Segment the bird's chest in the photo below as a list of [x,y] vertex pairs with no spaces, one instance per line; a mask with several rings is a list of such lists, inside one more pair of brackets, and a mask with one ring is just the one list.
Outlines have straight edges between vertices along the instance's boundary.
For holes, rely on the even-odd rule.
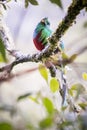
[[33,39],[34,44],[39,51],[40,49],[40,51],[44,49],[46,47],[43,45],[43,41],[39,39],[41,39],[41,32],[40,32],[36,35],[35,33]]

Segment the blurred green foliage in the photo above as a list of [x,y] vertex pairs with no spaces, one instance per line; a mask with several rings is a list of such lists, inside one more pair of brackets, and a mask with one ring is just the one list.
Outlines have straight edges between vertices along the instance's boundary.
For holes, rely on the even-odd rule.
[[59,89],[59,83],[57,79],[56,78],[52,78],[50,81],[50,88],[52,92],[57,92]]
[[38,2],[35,0],[25,0],[25,7],[27,8],[29,5],[29,3],[33,5],[38,5]]
[[[25,7],[26,9],[29,5],[30,4],[34,5],[35,6],[39,4],[38,1],[39,0],[26,0],[24,1]],[[63,8],[61,0],[48,0],[52,3],[55,4],[62,9]],[[2,5],[5,10],[7,9],[7,7],[5,3],[3,2],[5,1],[9,2],[13,0],[1,0],[3,1]],[[16,2],[19,0],[14,0]]]
[[[17,103],[18,103],[22,100],[27,98],[28,96],[30,101],[31,98],[31,100],[39,105],[41,104],[45,109],[46,111],[46,117],[40,121],[39,120],[38,128],[31,124],[29,124],[26,126],[26,130],[62,130],[87,130],[87,101],[84,100],[87,99],[83,96],[85,92],[87,96],[87,93],[85,87],[81,84],[79,83],[77,83],[70,86],[68,92],[70,98],[73,98],[75,104],[79,106],[81,108],[82,114],[79,113],[75,113],[68,105],[67,107],[62,107],[64,108],[60,110],[62,111],[57,110],[53,100],[45,96],[45,97],[40,94],[41,93],[36,93],[35,98],[32,93],[27,93],[18,97],[17,99]],[[48,70],[41,64],[39,66],[39,71],[41,75],[45,80],[50,87],[49,88],[53,94],[59,90],[60,83],[59,82],[56,78],[52,78],[50,79]],[[6,53],[4,45],[2,40],[0,37],[0,62],[5,62],[7,61],[6,57]],[[0,130],[14,130],[11,124],[10,123],[1,121],[0,124]],[[62,56],[63,60],[71,60],[72,63],[78,55],[74,54],[69,58],[65,53],[62,53]],[[30,5],[29,4],[35,5],[39,5],[38,0],[25,0],[25,6],[26,8]],[[61,0],[48,0],[51,2],[57,5],[58,7],[63,8]],[[84,80],[87,80],[87,73],[84,73],[82,76]],[[67,118],[71,115],[74,115],[75,118],[76,119],[73,119]],[[6,4],[2,3],[3,8],[6,10],[7,8]],[[82,0],[83,4],[87,3],[87,0]],[[80,95],[82,97],[84,102],[83,103],[80,99]],[[84,27],[87,27],[87,22],[85,22]],[[8,0],[9,3],[12,0]],[[84,113],[86,114],[83,115],[83,113]],[[18,2],[16,0],[14,1]]]
[[62,3],[62,1],[60,0],[50,0],[51,2],[55,4],[61,8],[63,8]]
[[54,110],[54,106],[52,102],[49,98],[46,97],[42,99],[43,105],[44,105],[46,109],[49,114],[53,114]]
[[39,71],[41,75],[46,81],[47,83],[48,81],[48,72],[45,66],[41,64],[39,66]]
[[0,125],[0,130],[13,130],[13,128],[11,124],[6,122],[1,122]]
[[7,61],[6,57],[6,53],[4,45],[2,39],[0,37],[0,62],[6,62]]

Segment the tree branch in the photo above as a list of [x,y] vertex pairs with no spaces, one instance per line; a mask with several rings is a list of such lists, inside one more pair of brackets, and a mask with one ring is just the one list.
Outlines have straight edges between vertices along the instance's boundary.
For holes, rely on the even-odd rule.
[[21,52],[11,48],[11,44],[8,44],[11,42],[8,36],[5,31],[5,30],[4,26],[3,28],[0,28],[0,35],[4,43],[5,47],[10,54],[15,57],[16,57],[16,60],[11,63],[11,64],[1,68],[0,71],[0,72],[3,71],[8,68],[8,72],[10,72],[13,68],[15,66],[20,63],[27,62],[36,62],[43,61],[44,57],[46,59],[52,55],[56,47],[57,48],[58,46],[59,50],[60,50],[60,49],[58,45],[58,43],[60,39],[64,34],[67,30],[72,24],[76,18],[76,16],[80,13],[80,9],[81,10],[85,7],[87,6],[87,2],[86,1],[84,5],[82,1],[83,0],[76,0],[75,2],[73,1],[68,9],[68,10],[67,14],[59,25],[55,32],[54,33],[49,39],[48,37],[48,42],[50,43],[41,53],[37,53],[32,55],[26,55],[26,56],[21,53],[19,53]]

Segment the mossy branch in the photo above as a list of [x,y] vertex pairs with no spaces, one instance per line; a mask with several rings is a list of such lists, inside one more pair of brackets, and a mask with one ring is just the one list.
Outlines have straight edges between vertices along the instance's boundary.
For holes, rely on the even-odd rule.
[[[67,13],[67,14],[62,21],[58,26],[58,27],[51,37],[48,40],[48,41],[50,44],[40,53],[34,54],[30,56],[31,55],[26,55],[26,56],[21,53],[19,53],[21,52],[14,49],[11,49],[11,44],[9,44],[10,40],[9,42],[8,34],[7,36],[4,28],[0,28],[0,36],[1,36],[4,43],[5,47],[9,52],[11,55],[16,57],[16,60],[12,62],[9,66],[10,66],[10,69],[8,69],[9,71],[7,72],[10,72],[14,66],[15,66],[20,63],[27,62],[36,62],[43,61],[44,57],[46,59],[50,57],[50,55],[52,55],[56,47],[58,47],[58,43],[60,39],[65,33],[69,28],[75,20],[77,15],[80,13],[80,9],[81,10],[87,6],[87,2],[83,2],[83,0],[75,0],[77,1],[73,1],[69,7]],[[2,67],[0,70],[0,71],[4,71],[5,68],[9,68],[8,66],[6,67]]]
[[76,19],[76,17],[84,7],[87,7],[87,0],[84,4],[83,1],[84,0],[78,0],[74,1],[74,0],[73,1],[69,7],[68,8],[67,14],[62,21],[61,23],[60,21],[60,25],[59,23],[58,27],[54,33],[49,39],[49,42],[52,44],[49,50],[51,52],[53,50],[54,46],[56,46],[60,39],[70,27],[71,25],[72,27],[72,25]]
[[[10,73],[14,66],[15,66],[21,63],[28,62],[41,62],[39,61],[43,62],[43,60],[48,58],[52,55],[56,48],[61,51],[59,47],[59,43],[57,42],[59,42],[61,38],[74,22],[76,20],[76,16],[80,13],[81,10],[87,6],[87,1],[83,2],[83,0],[73,0],[73,1],[69,7],[67,13],[67,14],[58,26],[58,27],[51,37],[47,39],[50,44],[40,53],[38,53],[31,55],[30,54],[25,56],[26,55],[24,55],[18,51],[12,48],[11,47],[11,41],[6,32],[6,30],[4,26],[2,24],[2,27],[0,29],[0,36],[2,39],[6,49],[10,54],[16,58],[17,59],[8,65],[4,66],[5,67],[0,68],[0,72],[5,73],[3,74],[5,75],[1,76],[3,81],[4,77],[6,79],[8,78]],[[64,64],[71,63],[72,61],[73,56],[72,58],[71,56],[71,58],[66,60],[62,59],[61,60],[59,59],[56,63],[55,65],[55,63],[50,66],[49,69],[51,73],[51,75],[55,77],[56,75],[56,68],[57,66],[61,66],[61,64],[66,65]],[[65,74],[62,74],[62,79],[64,82],[60,91],[62,98],[63,102],[62,103],[63,105],[65,101],[67,97],[66,98],[67,85],[66,80],[63,75]],[[77,110],[73,102],[71,105],[75,109]],[[77,112],[75,110],[73,111]]]

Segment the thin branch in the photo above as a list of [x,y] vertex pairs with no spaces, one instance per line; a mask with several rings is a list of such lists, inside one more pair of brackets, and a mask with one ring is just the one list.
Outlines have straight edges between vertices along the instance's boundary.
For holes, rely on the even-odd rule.
[[0,83],[4,82],[5,81],[9,81],[16,77],[23,76],[25,74],[29,74],[39,69],[38,68],[37,66],[36,68],[34,68],[22,71],[21,73],[21,71],[15,74],[13,74],[11,73],[8,77],[4,77],[0,76]]
[[[30,62],[28,61],[32,62],[30,61],[35,62],[35,61],[38,62],[41,60],[39,58],[41,57],[39,55],[43,54],[41,52],[38,56],[38,54],[33,54],[32,56],[28,55],[24,57],[21,57],[17,59],[8,65],[6,65],[1,68],[0,69],[1,74],[0,75],[0,80],[1,82],[4,78],[4,80],[8,79],[8,78],[10,75],[10,73],[14,66],[15,66],[21,63]],[[87,50],[87,47],[83,47],[85,48],[80,49],[78,53],[71,56],[70,58],[66,59],[60,59],[62,60],[59,59],[55,61],[53,61],[51,60],[50,62],[48,58],[47,62],[48,62],[46,65],[46,61],[45,64],[46,66],[50,71],[52,77],[55,77],[56,73],[56,67],[58,70],[58,67],[61,67],[61,63],[64,65],[70,64],[75,62],[72,62],[75,60],[77,56],[81,54]],[[50,63],[49,67],[47,64]]]

